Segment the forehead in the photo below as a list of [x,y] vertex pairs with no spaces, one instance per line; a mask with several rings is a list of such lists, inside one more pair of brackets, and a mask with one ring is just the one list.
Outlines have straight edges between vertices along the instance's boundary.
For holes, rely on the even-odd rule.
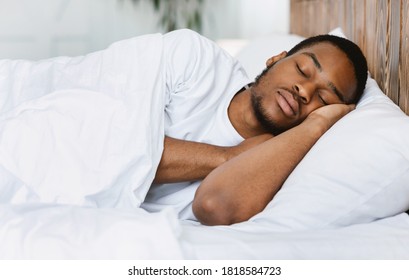
[[344,52],[332,44],[327,42],[320,42],[297,51],[294,55],[299,57],[303,57],[307,61],[309,61],[323,74],[321,75],[336,87],[344,97],[344,98],[347,103],[354,99],[357,83],[354,72],[354,68],[352,63]]

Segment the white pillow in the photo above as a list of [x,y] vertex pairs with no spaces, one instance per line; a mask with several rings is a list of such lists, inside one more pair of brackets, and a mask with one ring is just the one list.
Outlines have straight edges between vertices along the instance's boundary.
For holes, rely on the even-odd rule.
[[[249,78],[253,79],[258,76],[266,66],[266,61],[271,57],[279,54],[283,51],[288,51],[293,47],[304,39],[304,37],[294,34],[284,34],[276,33],[253,39],[251,41],[243,40],[218,40],[219,45],[226,49],[229,53],[235,56],[243,66],[247,73]],[[329,34],[346,38],[341,28],[337,28],[329,32]]]
[[281,189],[263,212],[253,217],[251,221],[271,224],[275,230],[303,230],[321,228],[334,228],[353,224],[370,222],[382,218],[391,216],[406,211],[409,207],[409,119],[381,90],[373,79],[369,78],[364,94],[356,109],[338,122],[319,140],[289,177]]
[[303,37],[297,35],[291,34],[272,34],[265,37],[261,37],[253,40],[244,47],[236,56],[245,69],[249,77],[249,78],[253,79],[260,74],[262,70],[266,67],[266,61],[271,57],[275,55],[279,54],[283,51],[289,51],[291,48],[304,39]]

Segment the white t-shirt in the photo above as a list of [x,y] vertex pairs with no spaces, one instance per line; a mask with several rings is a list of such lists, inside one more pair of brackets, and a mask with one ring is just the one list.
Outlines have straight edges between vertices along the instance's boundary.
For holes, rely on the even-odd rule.
[[[250,81],[241,65],[233,58],[213,42],[190,30],[179,30],[164,35],[164,60],[166,73],[165,135],[175,138],[224,146],[231,146],[239,144],[243,139],[233,127],[228,117],[228,107],[234,95]],[[167,207],[173,207],[182,219],[196,220],[191,207],[195,192],[201,181],[153,185],[141,207],[152,212],[160,211]]]

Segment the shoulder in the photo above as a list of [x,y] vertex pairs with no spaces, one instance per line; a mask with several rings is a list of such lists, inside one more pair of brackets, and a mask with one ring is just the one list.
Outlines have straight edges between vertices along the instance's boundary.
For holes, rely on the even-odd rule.
[[164,34],[164,40],[165,44],[169,47],[179,47],[192,50],[193,51],[207,50],[212,49],[216,52],[219,48],[213,41],[207,38],[192,30],[186,29],[182,29],[174,31]]
[[182,64],[187,63],[191,69],[195,65],[202,67],[206,67],[207,64],[212,64],[212,68],[215,62],[226,63],[226,60],[231,60],[231,59],[224,50],[213,41],[201,35],[194,31],[187,29],[181,29],[164,34],[164,55],[173,63]]
[[167,33],[163,36],[167,39],[172,39],[191,40],[208,40],[207,38],[192,30],[188,29],[181,29],[173,31]]

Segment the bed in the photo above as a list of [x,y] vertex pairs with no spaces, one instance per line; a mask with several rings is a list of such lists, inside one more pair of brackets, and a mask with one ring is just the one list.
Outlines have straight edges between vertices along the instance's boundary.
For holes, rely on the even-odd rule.
[[[143,117],[148,124],[162,117],[157,105],[164,101],[154,95],[144,98],[143,107],[136,97],[124,94],[126,88],[155,92],[161,90],[155,80],[161,75],[154,58],[143,56],[144,49],[157,47],[154,34],[144,38],[145,45],[136,51],[152,66],[134,74],[146,77],[143,84],[127,80],[124,73],[134,70],[133,61],[115,61],[117,52],[135,51],[118,43],[109,48],[110,54],[96,54],[70,62],[67,69],[65,57],[43,63],[44,67],[33,74],[40,75],[42,71],[68,71],[72,81],[90,86],[70,92],[57,74],[50,80],[35,79],[39,84],[22,84],[34,66],[23,61],[6,62],[0,69],[0,75],[17,68],[23,69],[13,83],[4,83],[0,90],[1,101],[0,174],[0,259],[331,259],[409,259],[409,203],[409,50],[409,34],[408,3],[404,1],[311,1],[291,0],[291,34],[274,34],[248,42],[236,55],[251,76],[255,76],[269,55],[288,49],[306,36],[329,32],[350,38],[359,44],[367,56],[371,75],[362,99],[355,110],[340,121],[323,136],[292,173],[276,196],[263,211],[246,222],[228,226],[205,226],[189,221],[179,221],[171,209],[154,214],[134,207],[135,203],[126,194],[129,179],[145,187],[136,191],[136,199],[142,200],[154,175],[152,167],[159,163],[161,147],[160,127],[154,129],[142,123],[140,127],[134,127],[132,120]],[[60,87],[52,94],[40,96],[8,96],[11,85],[44,88],[50,87],[53,82]],[[72,149],[61,154],[43,153],[41,162],[35,161],[38,151],[29,148],[42,143],[46,149],[59,144],[54,139],[57,134],[69,147],[81,141],[81,149]],[[141,140],[138,145],[148,152],[142,155],[122,135],[133,135],[136,140],[141,131],[151,140],[148,144]],[[44,125],[44,110],[55,108],[53,116],[46,121],[55,134],[46,134],[37,124]],[[108,73],[104,80],[85,73],[97,65],[100,72]],[[22,126],[26,127],[23,134],[6,133]],[[90,174],[83,175],[84,166],[94,166]],[[107,89],[104,98],[97,98],[97,91]],[[142,106],[139,116],[133,113],[136,106]],[[137,173],[131,171],[135,165],[142,166]],[[42,102],[25,102],[37,98]],[[118,97],[127,102],[114,102]],[[25,181],[33,182],[29,189]],[[43,176],[42,170],[52,171]],[[96,110],[87,110],[91,104]],[[22,104],[11,111],[16,103]],[[116,135],[107,140],[106,135]],[[94,195],[96,189],[104,190]]]

